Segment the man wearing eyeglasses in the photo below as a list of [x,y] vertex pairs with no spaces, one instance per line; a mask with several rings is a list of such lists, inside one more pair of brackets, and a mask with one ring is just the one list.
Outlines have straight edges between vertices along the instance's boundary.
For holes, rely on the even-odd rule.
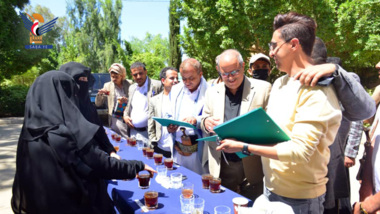
[[129,129],[128,135],[131,137],[135,137],[139,134],[141,137],[139,138],[144,138],[148,141],[149,138],[147,129],[149,114],[148,110],[149,106],[150,98],[158,94],[162,91],[162,85],[160,81],[150,79],[147,75],[147,71],[145,65],[140,62],[134,62],[130,67],[132,77],[135,83],[130,86],[129,93],[129,99],[127,108],[124,112],[124,116],[123,118]]
[[[217,70],[220,72],[223,82],[209,89],[206,93],[206,101],[202,117],[201,127],[204,132],[209,135],[213,134],[213,128],[219,124],[225,122],[259,107],[263,107],[265,110],[268,100],[271,87],[270,83],[260,80],[248,78],[244,75],[244,66],[245,64],[241,55],[237,50],[230,49],[224,51],[220,56]],[[230,189],[254,200],[263,193],[263,174],[260,156],[253,156],[241,159],[234,153],[225,153],[226,159],[220,157],[222,156],[221,151],[216,151],[217,144],[214,142],[207,142],[204,149],[208,154],[210,173],[215,177],[220,177],[222,181],[222,185]]]
[[235,152],[242,151],[246,154],[262,155],[262,161],[265,178],[264,196],[270,201],[277,201],[285,203],[292,207],[294,213],[323,213],[323,205],[327,180],[327,164],[330,156],[328,146],[332,144],[338,130],[342,116],[338,100],[332,85],[311,87],[303,85],[294,79],[295,75],[302,70],[312,66],[311,54],[315,38],[316,22],[307,16],[292,12],[285,14],[279,14],[275,17],[273,26],[274,30],[270,47],[270,55],[275,61],[278,69],[286,74],[274,82],[267,108],[267,112],[278,125],[287,133],[291,140],[270,146],[255,145],[233,140],[223,140],[217,150],[222,150],[226,152]]
[[173,86],[170,92],[169,97],[171,104],[171,109],[168,113],[169,117],[175,120],[187,122],[195,126],[196,129],[184,127],[186,128],[181,130],[176,126],[172,125],[168,126],[168,132],[173,133],[174,141],[174,148],[172,152],[174,162],[175,162],[199,174],[202,174],[209,171],[205,166],[208,158],[203,157],[203,143],[195,140],[202,137],[202,133],[200,129],[200,122],[205,100],[205,93],[208,87],[206,80],[202,77],[202,67],[200,62],[192,58],[188,58],[181,63],[180,68],[180,73],[183,81]]

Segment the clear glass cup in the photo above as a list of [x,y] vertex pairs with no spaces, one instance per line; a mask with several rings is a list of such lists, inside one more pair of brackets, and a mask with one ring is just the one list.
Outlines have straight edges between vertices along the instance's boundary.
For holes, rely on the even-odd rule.
[[137,176],[139,182],[139,186],[141,189],[145,189],[149,188],[150,182],[150,176],[151,176],[149,172],[147,171],[140,171]]
[[209,180],[209,186],[210,192],[215,193],[219,193],[221,190],[221,179],[219,178],[213,178]]
[[162,165],[162,163],[163,155],[161,154],[154,154],[153,156],[155,164],[156,165]]
[[144,146],[144,144],[142,140],[137,140],[137,148],[138,150],[142,150]]
[[154,191],[148,191],[144,193],[144,200],[145,204],[149,210],[153,210],[157,208],[158,206],[158,192]]
[[172,170],[173,168],[173,159],[171,158],[166,158],[164,161],[164,165],[169,169],[167,170]]
[[167,177],[167,168],[165,166],[161,165],[159,167],[158,165],[156,169],[157,171],[157,177],[161,177],[162,178]]
[[186,198],[190,198],[193,194],[194,186],[194,184],[189,182],[184,182],[182,186],[182,191],[181,191],[183,196]]
[[192,210],[193,210],[194,202],[194,198],[193,194],[190,198],[186,198],[182,195],[180,195],[181,211],[183,213],[187,214],[191,214]]
[[231,214],[231,210],[228,206],[222,205],[218,205],[220,206],[216,206],[214,209],[214,214]]
[[203,214],[204,210],[205,202],[205,200],[201,198],[195,198],[194,200],[193,211],[192,209],[192,214]]
[[170,178],[171,184],[173,189],[180,189],[182,185],[182,174],[180,173],[171,173]]

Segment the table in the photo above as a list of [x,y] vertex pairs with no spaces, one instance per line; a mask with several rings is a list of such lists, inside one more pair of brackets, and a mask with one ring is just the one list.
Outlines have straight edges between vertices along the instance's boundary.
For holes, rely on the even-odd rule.
[[[144,194],[146,191],[153,190],[159,192],[158,203],[158,209],[148,212],[155,213],[181,213],[181,208],[180,201],[181,189],[166,189],[155,181],[157,174],[155,174],[154,178],[151,178],[150,187],[147,189],[140,189],[138,186],[138,179],[134,179],[129,181],[118,180],[116,181],[109,181],[107,192],[113,200],[117,208],[120,213],[143,213],[134,200],[137,199],[144,205]],[[233,206],[232,199],[236,197],[244,197],[226,188],[220,193],[212,193],[207,189],[202,188],[201,176],[182,166],[177,166],[172,170],[168,170],[168,176],[174,172],[179,172],[187,176],[187,180],[184,180],[194,184],[194,195],[199,197],[205,199],[205,204],[204,213],[213,214],[214,212],[214,207],[220,205],[225,205],[231,207],[231,213],[233,213]],[[122,143],[115,143],[110,139],[111,143],[119,145],[120,149],[118,153],[123,159],[132,160],[140,160],[152,167],[153,168],[157,168],[154,164],[154,159],[148,159],[144,157],[142,151],[137,149],[137,147],[132,147],[127,145],[126,139],[122,139]],[[108,128],[107,130],[109,137],[112,132]],[[248,199],[250,201],[250,205],[252,205],[252,201]]]

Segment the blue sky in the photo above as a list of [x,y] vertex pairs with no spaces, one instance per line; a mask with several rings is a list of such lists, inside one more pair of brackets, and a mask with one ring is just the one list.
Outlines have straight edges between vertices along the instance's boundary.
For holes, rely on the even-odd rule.
[[[148,32],[154,35],[160,34],[164,37],[168,38],[169,32],[169,26],[168,22],[169,14],[168,10],[169,6],[169,0],[159,0],[161,1],[153,0],[134,0],[132,1],[122,1],[123,6],[121,18],[121,39],[124,40],[130,41],[132,37],[136,37],[139,39],[145,38],[146,32]],[[30,0],[30,4],[34,7],[37,5],[41,5],[46,7],[50,9],[52,13],[56,16],[66,16],[66,7],[68,0]]]

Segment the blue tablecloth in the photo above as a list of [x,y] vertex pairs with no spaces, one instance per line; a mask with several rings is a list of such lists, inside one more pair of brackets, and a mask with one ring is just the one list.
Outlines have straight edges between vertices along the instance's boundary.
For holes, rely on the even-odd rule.
[[[144,198],[143,196],[146,191],[153,190],[159,192],[158,205],[158,209],[148,212],[155,213],[181,213],[180,197],[181,189],[166,189],[155,181],[156,175],[151,180],[149,189],[140,189],[138,186],[138,180],[135,179],[128,181],[119,180],[115,181],[109,181],[108,188],[108,193],[115,203],[115,205],[120,213],[142,213],[140,207],[136,204],[134,200],[139,199],[143,205],[144,203]],[[174,172],[179,172],[188,177],[186,181],[194,184],[194,196],[205,199],[205,204],[204,213],[214,214],[214,207],[220,205],[225,205],[231,207],[231,213],[234,213],[232,199],[236,197],[244,197],[226,188],[220,193],[212,193],[207,189],[203,189],[202,186],[201,176],[184,167],[180,166],[175,168],[172,170],[168,170],[168,176]],[[132,160],[140,160],[147,164],[153,168],[156,168],[153,159],[148,159],[144,157],[142,151],[137,149],[136,147],[127,146],[126,140],[123,138],[121,143],[110,142],[120,145],[120,150],[118,153],[123,159]],[[108,135],[110,136],[111,131],[108,131]],[[248,199],[251,205],[253,203]]]

